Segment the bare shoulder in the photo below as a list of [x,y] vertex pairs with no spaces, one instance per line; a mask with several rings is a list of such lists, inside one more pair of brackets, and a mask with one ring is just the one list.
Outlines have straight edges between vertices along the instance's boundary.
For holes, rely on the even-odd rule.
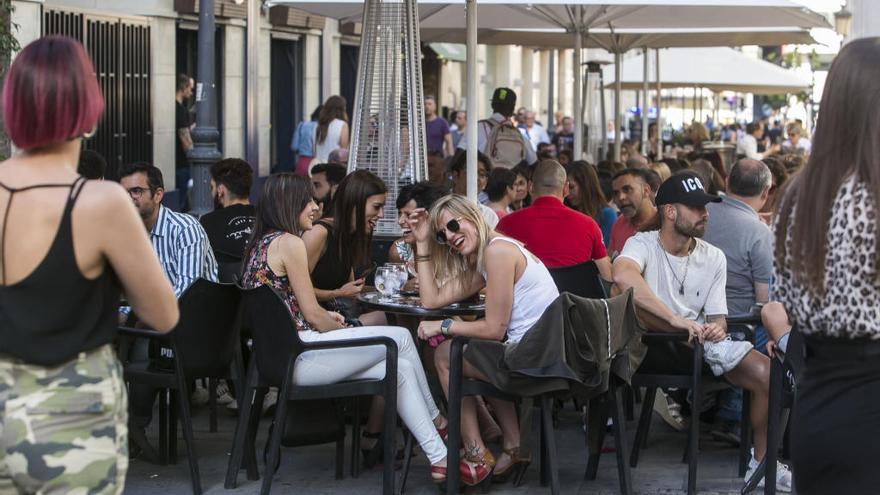
[[485,250],[485,257],[487,265],[509,265],[517,263],[518,260],[525,259],[520,250],[514,242],[506,241],[496,241],[489,244]]
[[290,252],[294,253],[299,252],[305,252],[305,245],[302,239],[298,236],[286,232],[277,238],[273,243],[277,243],[279,248],[284,252]]
[[328,231],[327,227],[319,223],[315,223],[312,228],[313,229],[308,230],[303,233],[303,239],[307,239],[311,241],[316,241],[321,243],[325,242],[328,237]]
[[95,213],[107,218],[113,216],[122,208],[128,207],[133,208],[133,204],[131,199],[127,192],[118,183],[110,181],[87,181],[83,186],[77,201],[78,207],[91,213]]

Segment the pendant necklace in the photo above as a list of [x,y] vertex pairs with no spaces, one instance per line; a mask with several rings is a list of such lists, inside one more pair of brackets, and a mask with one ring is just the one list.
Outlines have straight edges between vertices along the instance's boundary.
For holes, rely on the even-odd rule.
[[658,244],[663,254],[669,268],[675,280],[680,286],[678,291],[680,295],[685,295],[684,286],[688,272],[689,263],[690,259],[690,250],[688,250],[683,276],[680,280],[672,266],[667,253],[660,240],[659,233],[658,235]]

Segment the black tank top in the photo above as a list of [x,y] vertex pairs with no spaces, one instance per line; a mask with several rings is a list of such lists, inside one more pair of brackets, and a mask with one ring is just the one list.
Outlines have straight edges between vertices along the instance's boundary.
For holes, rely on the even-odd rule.
[[[111,342],[115,334],[120,292],[118,279],[108,263],[101,275],[92,281],[81,273],[75,258],[70,214],[86,179],[80,178],[72,184],[44,184],[15,189],[0,183],[9,194],[0,243],[0,258],[2,262],[0,294],[0,354],[20,359],[27,363],[45,366],[59,365],[75,357],[78,353],[91,350]],[[62,188],[70,190],[57,232],[47,254],[34,271],[15,284],[6,285],[6,226],[16,193],[38,188]]]
[[323,226],[328,232],[325,251],[316,264],[311,276],[314,287],[323,290],[333,290],[341,287],[348,282],[351,274],[352,267],[344,263],[340,258],[336,250],[336,234],[334,226],[324,221],[317,221],[316,224]]

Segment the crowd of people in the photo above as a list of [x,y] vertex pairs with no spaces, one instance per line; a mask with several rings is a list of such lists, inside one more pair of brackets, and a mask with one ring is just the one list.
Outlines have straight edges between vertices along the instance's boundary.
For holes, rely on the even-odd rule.
[[[101,120],[103,101],[87,52],[73,39],[54,36],[33,41],[17,56],[7,75],[2,94],[4,124],[19,152],[0,165],[0,275],[0,430],[13,424],[28,434],[0,435],[0,491],[46,492],[79,489],[122,490],[130,456],[157,457],[144,432],[152,417],[156,389],[123,383],[120,363],[154,359],[143,340],[118,349],[113,342],[119,323],[170,332],[180,317],[176,301],[196,279],[236,282],[247,289],[267,285],[281,294],[293,317],[295,330],[304,342],[388,336],[398,344],[398,402],[390,405],[375,397],[364,435],[365,459],[376,461],[383,407],[394,407],[430,462],[431,480],[444,484],[448,468],[458,469],[467,486],[508,479],[532,461],[520,448],[520,427],[513,403],[469,396],[462,401],[461,430],[464,455],[459,466],[446,466],[447,424],[426,379],[434,373],[448,394],[450,337],[461,336],[511,343],[520,342],[559,294],[548,269],[593,262],[614,293],[632,291],[640,323],[657,332],[687,332],[690,340],[650,344],[641,371],[691,374],[694,346],[703,345],[705,372],[734,386],[717,397],[713,434],[753,445],[747,479],[767,453],[769,361],[788,352],[788,337],[795,328],[806,336],[806,367],[799,381],[792,436],[794,475],[783,463],[777,466],[777,490],[804,493],[871,493],[880,483],[872,464],[878,443],[878,327],[877,229],[874,202],[880,190],[877,162],[880,118],[871,105],[880,94],[877,39],[852,41],[843,48],[831,68],[812,145],[797,124],[789,124],[787,148],[802,150],[806,160],[779,159],[773,136],[761,151],[762,127],[750,125],[741,139],[743,156],[731,165],[712,155],[649,157],[628,148],[624,162],[563,159],[572,142],[571,119],[561,115],[550,133],[526,109],[516,116],[516,94],[507,87],[494,90],[491,117],[477,122],[480,202],[465,198],[465,115],[457,115],[452,127],[436,115],[436,101],[426,100],[429,180],[402,187],[396,199],[402,236],[390,246],[389,259],[407,264],[423,306],[437,309],[484,293],[485,318],[422,320],[407,328],[389,325],[383,312],[363,312],[351,301],[362,291],[375,262],[370,249],[374,229],[386,205],[387,185],[369,170],[346,173],[343,156],[349,133],[344,99],[332,97],[295,134],[292,145],[300,153],[293,171],[266,177],[256,206],[248,201],[254,181],[251,165],[234,157],[216,162],[209,171],[216,210],[198,219],[163,206],[165,187],[161,169],[149,163],[126,164],[111,173],[81,146]],[[300,355],[292,374],[296,384],[316,385],[383,376],[385,350],[311,350]],[[764,320],[754,343],[728,332],[727,317],[757,310]],[[674,422],[688,400],[672,393],[658,401],[660,414]],[[755,438],[738,437],[742,393],[751,393],[749,415]],[[466,357],[464,375],[485,381],[492,372]],[[427,340],[431,360],[420,354],[414,339]],[[702,142],[704,128],[693,125],[694,143]],[[699,421],[703,405],[692,405],[692,421]],[[502,443],[497,455],[488,447],[492,436]],[[79,171],[115,180],[88,180]],[[191,91],[191,81],[181,80],[182,94]],[[66,414],[62,425],[52,415]]]

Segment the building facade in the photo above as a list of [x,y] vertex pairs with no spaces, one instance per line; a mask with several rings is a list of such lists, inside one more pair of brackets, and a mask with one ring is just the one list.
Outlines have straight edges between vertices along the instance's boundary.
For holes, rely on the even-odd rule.
[[[186,73],[196,78],[197,54],[198,0],[13,0],[12,22],[17,26],[15,34],[22,46],[46,34],[63,34],[79,39],[90,52],[108,107],[95,137],[85,145],[103,154],[111,165],[137,161],[152,162],[164,172],[167,189],[175,189],[175,89],[177,74]],[[266,10],[248,0],[215,0],[218,116],[221,135],[220,150],[225,157],[243,157],[257,167],[260,176],[294,165],[290,142],[295,126],[330,95],[341,94],[347,98],[351,112],[355,94],[360,28],[281,6]],[[495,86],[509,86],[519,94],[518,105],[536,110],[539,120],[550,126],[553,110],[572,111],[573,50],[538,50],[516,46],[479,46],[479,119],[490,115],[489,99]],[[439,55],[426,44],[424,61],[426,94],[433,94],[446,112],[465,108],[466,71],[463,57],[450,57],[447,51]],[[257,11],[259,22],[248,22],[248,16]]]

